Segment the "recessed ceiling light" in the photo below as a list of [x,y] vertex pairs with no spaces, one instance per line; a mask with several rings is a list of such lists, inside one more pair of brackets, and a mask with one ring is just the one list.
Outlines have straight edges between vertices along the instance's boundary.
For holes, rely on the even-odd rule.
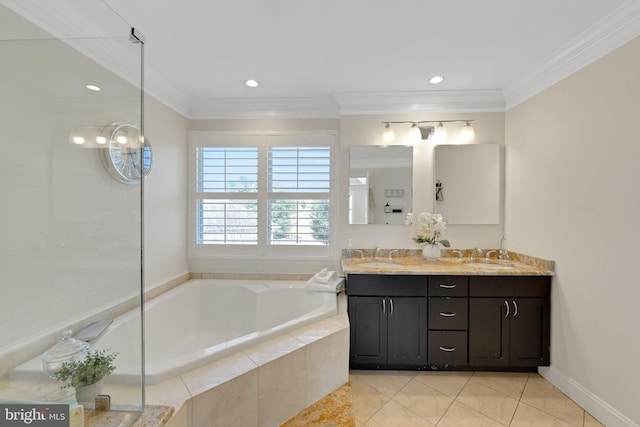
[[101,88],[98,86],[92,84],[89,84],[85,85],[86,88],[92,91],[101,91]]
[[434,76],[430,78],[429,82],[432,84],[436,84],[441,83],[444,79],[444,77],[440,76]]
[[249,79],[245,81],[246,86],[253,88],[258,87],[259,84],[257,80],[251,79]]

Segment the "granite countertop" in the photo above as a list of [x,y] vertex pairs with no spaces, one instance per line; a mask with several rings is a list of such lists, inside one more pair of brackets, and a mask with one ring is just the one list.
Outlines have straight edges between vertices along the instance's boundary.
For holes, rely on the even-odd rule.
[[342,266],[344,274],[386,274],[435,275],[466,275],[543,276],[554,276],[554,262],[517,253],[509,252],[509,260],[504,260],[480,258],[472,261],[467,255],[470,250],[461,250],[464,257],[460,258],[449,250],[443,251],[443,256],[436,261],[427,261],[417,250],[398,250],[398,256],[394,256],[390,260],[388,256],[390,250],[381,250],[378,258],[373,258],[373,250],[362,250],[366,257],[342,258]]

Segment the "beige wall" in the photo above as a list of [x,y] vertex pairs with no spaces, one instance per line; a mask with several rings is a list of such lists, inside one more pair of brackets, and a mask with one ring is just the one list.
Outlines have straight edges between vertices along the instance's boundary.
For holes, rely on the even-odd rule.
[[188,273],[187,258],[187,152],[186,148],[189,123],[187,119],[148,95],[145,99],[145,134],[152,144],[154,155],[152,171],[145,180],[145,281],[147,289]]
[[638,400],[640,341],[638,337],[640,289],[636,266],[640,239],[640,192],[637,187],[640,182],[640,132],[640,39],[636,39],[506,113],[506,232],[511,249],[556,260],[557,274],[552,287],[552,323],[551,367],[542,373],[608,426],[637,425],[640,421],[640,406]]

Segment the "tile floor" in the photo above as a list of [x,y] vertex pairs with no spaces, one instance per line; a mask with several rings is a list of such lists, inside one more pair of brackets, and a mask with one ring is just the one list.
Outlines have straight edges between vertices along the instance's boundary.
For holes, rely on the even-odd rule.
[[352,410],[356,420],[356,427],[436,426],[441,427],[498,427],[502,426],[523,427],[530,426],[543,427],[590,427],[603,426],[597,420],[539,375],[526,373],[402,371],[369,371],[351,370],[350,377],[352,392]]

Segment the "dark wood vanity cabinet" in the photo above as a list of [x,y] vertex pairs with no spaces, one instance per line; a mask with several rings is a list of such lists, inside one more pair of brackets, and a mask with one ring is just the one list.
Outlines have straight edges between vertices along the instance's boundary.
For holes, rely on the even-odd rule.
[[348,274],[347,286],[350,327],[350,366],[356,369],[476,369],[480,368],[527,369],[549,365],[550,325],[550,276],[430,276],[410,275]]
[[425,297],[427,285],[426,277],[421,276],[381,275],[354,275],[349,277],[348,311],[350,320],[350,365],[355,368],[374,368],[417,369],[427,363],[427,301]]
[[550,278],[546,276],[518,277],[512,276],[478,276],[470,278],[469,291],[469,362],[470,366],[495,367],[524,367],[549,366],[550,328]]

